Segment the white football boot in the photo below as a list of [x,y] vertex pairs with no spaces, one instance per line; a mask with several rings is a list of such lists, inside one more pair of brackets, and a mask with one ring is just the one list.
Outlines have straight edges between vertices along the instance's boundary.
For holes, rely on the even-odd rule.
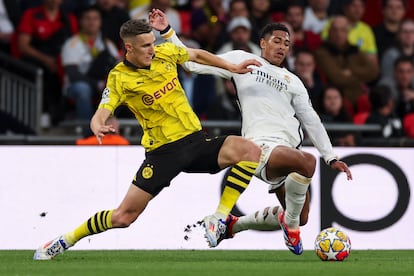
[[206,216],[203,221],[204,223],[205,233],[205,237],[210,248],[211,247],[215,247],[225,238],[226,230],[226,222],[221,219],[219,219],[215,216],[213,215],[209,215],[211,216]]
[[71,247],[65,240],[63,235],[62,235],[48,242],[43,246],[40,247],[35,251],[33,259],[36,260],[49,260],[53,259],[56,255],[62,254],[70,247]]

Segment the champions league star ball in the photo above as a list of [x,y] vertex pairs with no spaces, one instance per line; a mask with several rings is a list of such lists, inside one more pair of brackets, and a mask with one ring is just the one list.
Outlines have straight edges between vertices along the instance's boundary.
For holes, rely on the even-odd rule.
[[321,260],[326,261],[342,261],[347,258],[350,254],[351,248],[351,242],[349,238],[343,231],[333,227],[327,228],[321,231],[316,238],[315,243],[315,250],[317,255]]

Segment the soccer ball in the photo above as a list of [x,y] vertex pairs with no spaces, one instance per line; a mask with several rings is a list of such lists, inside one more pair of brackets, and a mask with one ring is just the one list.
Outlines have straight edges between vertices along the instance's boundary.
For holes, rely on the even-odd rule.
[[326,261],[342,261],[347,258],[350,254],[351,248],[351,242],[349,238],[343,231],[333,227],[324,229],[320,232],[316,238],[315,243],[315,250],[317,255],[321,260]]

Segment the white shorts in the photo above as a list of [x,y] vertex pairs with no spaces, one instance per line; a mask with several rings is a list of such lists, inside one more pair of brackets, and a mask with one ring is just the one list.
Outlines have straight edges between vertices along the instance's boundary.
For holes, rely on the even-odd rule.
[[269,158],[274,148],[280,146],[293,147],[287,141],[279,138],[273,137],[262,137],[260,138],[254,138],[250,140],[252,141],[260,147],[262,151],[260,159],[259,164],[255,172],[255,176],[259,178],[265,182],[269,184],[269,193],[274,193],[276,189],[283,185],[286,178],[285,176],[278,177],[274,179],[268,179],[266,173],[266,169]]

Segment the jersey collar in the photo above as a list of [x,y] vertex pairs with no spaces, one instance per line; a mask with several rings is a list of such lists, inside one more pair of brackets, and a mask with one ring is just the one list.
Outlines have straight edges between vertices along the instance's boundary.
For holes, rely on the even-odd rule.
[[131,68],[135,70],[141,69],[145,69],[149,70],[150,68],[150,66],[148,66],[141,68],[132,63],[126,59],[123,60],[124,65],[126,65],[126,66]]

